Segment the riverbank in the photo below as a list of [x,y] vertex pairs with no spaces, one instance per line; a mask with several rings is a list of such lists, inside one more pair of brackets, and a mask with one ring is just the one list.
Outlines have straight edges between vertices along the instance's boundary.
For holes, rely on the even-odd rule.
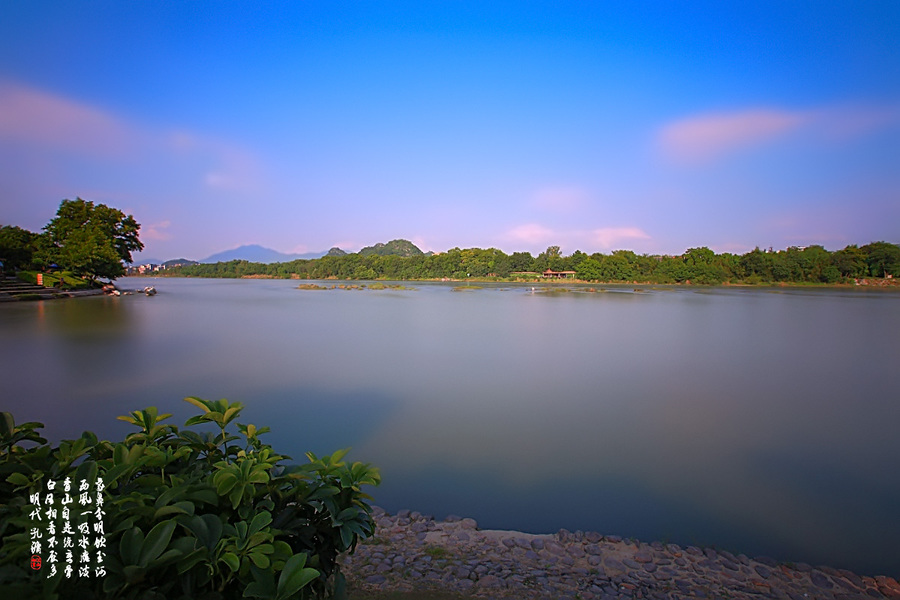
[[701,284],[690,281],[665,283],[650,281],[596,281],[571,278],[556,279],[546,278],[480,277],[454,278],[447,277],[435,278],[409,278],[403,279],[381,278],[368,279],[346,278],[331,276],[315,279],[306,279],[296,274],[288,276],[279,276],[264,274],[254,274],[227,276],[213,276],[157,272],[126,276],[133,277],[204,279],[263,279],[272,280],[285,279],[305,281],[384,282],[401,282],[405,283],[428,282],[496,284],[522,284],[560,286],[570,285],[589,286],[639,286],[643,287],[662,286],[697,288],[779,288],[813,288],[830,289],[885,288],[896,289],[900,288],[900,278],[861,278],[830,283],[811,282],[763,281],[753,283],[745,281],[725,281],[715,284]]
[[785,564],[766,557],[751,558],[722,551],[654,542],[650,544],[597,533],[561,530],[555,534],[536,535],[512,531],[480,530],[474,520],[452,516],[443,521],[403,509],[393,516],[376,507],[376,534],[343,560],[343,569],[352,591],[373,598],[388,592],[438,591],[473,598],[511,598],[543,600],[605,600],[641,598],[655,600],[730,598],[736,600],[767,598],[796,600],[811,598],[824,600],[877,599],[900,599],[900,585],[894,578],[861,576],[845,570],[789,563]]

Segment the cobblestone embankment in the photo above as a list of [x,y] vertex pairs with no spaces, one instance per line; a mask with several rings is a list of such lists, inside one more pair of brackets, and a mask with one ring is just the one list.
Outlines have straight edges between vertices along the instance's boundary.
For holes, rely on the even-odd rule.
[[403,509],[393,516],[376,507],[376,536],[359,546],[354,555],[345,558],[343,567],[352,588],[370,591],[409,591],[430,589],[457,592],[474,597],[567,600],[660,599],[816,599],[827,600],[860,599],[900,599],[900,584],[891,577],[862,577],[845,570],[799,564],[781,564],[767,557],[750,558],[721,551],[654,542],[649,544],[588,532],[562,530],[556,534],[538,535],[510,531],[478,530],[475,520],[451,516],[443,521]]

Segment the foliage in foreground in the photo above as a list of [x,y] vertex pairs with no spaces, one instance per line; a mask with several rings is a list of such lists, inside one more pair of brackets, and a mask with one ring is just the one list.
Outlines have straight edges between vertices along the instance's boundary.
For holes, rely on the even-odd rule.
[[[185,427],[212,423],[216,432],[182,429],[162,422],[172,416],[151,407],[119,418],[139,428],[122,442],[111,443],[89,432],[53,447],[36,431],[44,426],[35,422],[16,425],[10,413],[0,414],[0,596],[15,598],[88,598],[228,600],[234,598],[294,599],[346,597],[345,582],[336,560],[342,552],[352,552],[359,541],[372,535],[374,526],[368,496],[360,486],[380,484],[379,471],[367,464],[343,462],[347,449],[320,458],[308,452],[309,464],[289,464],[258,437],[270,429],[236,423],[243,405],[225,400],[211,401],[191,397],[184,399],[203,411],[186,422]],[[49,481],[63,482],[68,476],[73,482],[87,481],[92,491],[99,481],[104,488],[105,576],[65,577],[62,570],[48,578],[46,567],[37,573],[30,569],[33,493],[40,493],[41,512],[53,507],[61,511],[60,498],[48,506],[43,504]],[[240,436],[229,430],[234,423]]]

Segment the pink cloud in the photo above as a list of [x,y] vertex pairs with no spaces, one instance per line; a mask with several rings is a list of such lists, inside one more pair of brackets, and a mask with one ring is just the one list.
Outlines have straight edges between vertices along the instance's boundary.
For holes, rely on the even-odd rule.
[[118,155],[130,149],[130,139],[134,134],[125,123],[107,112],[67,99],[13,84],[0,84],[0,139],[5,138],[14,142],[100,155],[104,157]]
[[666,126],[659,132],[658,141],[665,154],[678,161],[700,162],[712,159],[739,149],[769,141],[787,133],[807,123],[813,118],[810,113],[772,109],[755,109],[739,112],[701,115],[677,121]]
[[657,139],[658,145],[666,156],[678,162],[697,163],[707,162],[747,147],[763,144],[801,130],[806,135],[818,136],[819,141],[840,142],[900,126],[900,105],[845,106],[824,107],[800,111],[777,109],[752,109],[729,113],[704,114],[676,121],[665,126],[658,132]]
[[591,236],[593,241],[605,249],[610,249],[624,241],[639,239],[650,239],[649,235],[641,229],[634,227],[618,227],[616,228],[608,227],[594,230]]
[[518,242],[531,245],[549,242],[557,235],[554,231],[538,224],[526,224],[514,228],[506,233],[504,237],[514,242]]
[[123,119],[107,111],[70,99],[10,82],[0,82],[0,142],[8,142],[41,152],[61,151],[83,157],[103,159],[129,157],[147,168],[164,170],[170,172],[174,169],[193,171],[195,181],[218,191],[260,191],[260,163],[252,153],[234,143],[211,136],[181,130],[162,132]]
[[142,239],[153,241],[166,241],[172,239],[172,234],[166,231],[171,225],[170,220],[164,220],[164,221],[142,226],[140,234]]

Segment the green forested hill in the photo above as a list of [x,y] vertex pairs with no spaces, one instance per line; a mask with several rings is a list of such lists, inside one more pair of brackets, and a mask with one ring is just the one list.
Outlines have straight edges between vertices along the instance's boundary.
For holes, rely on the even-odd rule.
[[373,246],[366,247],[361,249],[358,254],[363,256],[374,255],[383,256],[394,255],[404,257],[421,255],[424,253],[410,241],[402,239],[397,239],[386,243],[378,243]]

